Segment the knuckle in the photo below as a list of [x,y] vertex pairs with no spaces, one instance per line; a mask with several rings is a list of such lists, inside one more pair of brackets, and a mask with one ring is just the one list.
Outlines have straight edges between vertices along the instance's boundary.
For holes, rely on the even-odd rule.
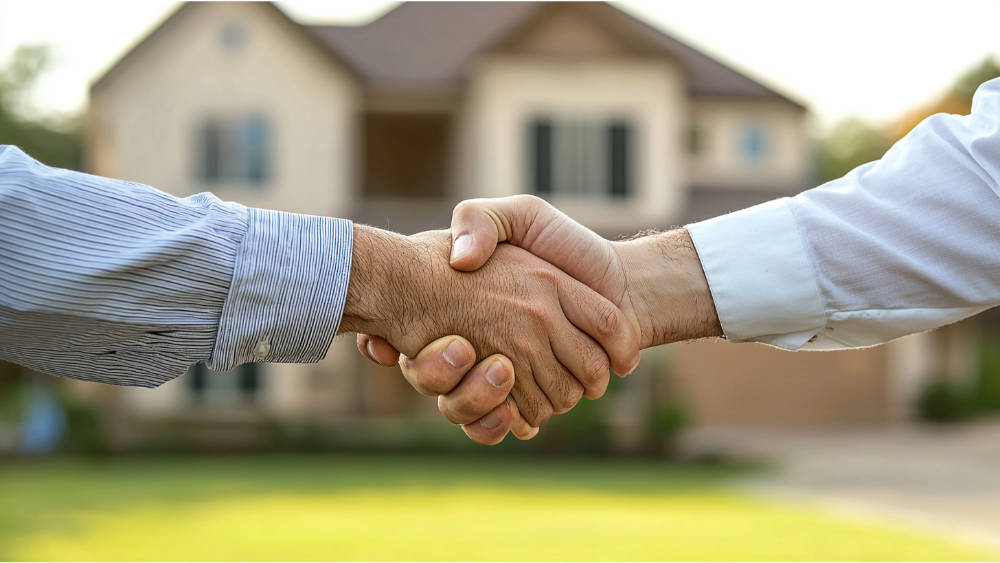
[[536,410],[530,414],[532,416],[523,415],[525,419],[529,424],[530,426],[537,427],[547,421],[553,414],[553,409],[551,405],[547,403],[540,404]]
[[564,404],[565,410],[564,412],[570,410],[577,405],[584,395],[584,390],[581,386],[581,388],[577,389],[569,396]]
[[547,202],[543,199],[535,195],[529,194],[520,194],[511,197],[517,205],[532,206],[537,207],[547,205]]
[[517,405],[519,412],[526,422],[531,426],[537,427],[551,417],[553,410],[551,405],[545,397],[532,392],[526,392],[522,389],[515,388],[511,393]]
[[561,376],[553,380],[553,384],[549,396],[555,414],[561,414],[571,409],[579,400],[582,397],[585,390],[582,384],[572,374],[563,369]]
[[542,302],[536,298],[525,302],[522,304],[524,316],[540,323],[544,326],[548,326],[555,320],[555,313],[552,306]]
[[609,377],[610,363],[607,357],[602,353],[594,353],[586,360],[584,368],[585,369],[584,380],[580,382],[589,387],[594,386],[600,383],[605,377]]
[[563,393],[558,408],[554,408],[553,411],[556,414],[562,414],[572,409],[581,399],[584,395],[585,390],[582,385],[577,384],[570,389],[567,389],[565,393]]
[[463,215],[475,210],[478,206],[478,200],[464,200],[456,205],[453,211],[453,215]]
[[547,264],[541,264],[536,270],[536,276],[546,284],[554,288],[558,286],[560,277],[559,275],[559,271]]
[[618,334],[622,327],[622,320],[620,316],[620,311],[612,303],[605,303],[598,312],[597,324],[595,328],[598,339],[608,339]]
[[[539,345],[539,338],[538,334],[531,334],[527,331],[517,331],[507,335],[507,344],[500,352],[513,359],[530,357],[523,352],[536,349]],[[515,374],[526,373],[530,373],[530,370],[525,367],[521,361],[517,361],[514,366]]]

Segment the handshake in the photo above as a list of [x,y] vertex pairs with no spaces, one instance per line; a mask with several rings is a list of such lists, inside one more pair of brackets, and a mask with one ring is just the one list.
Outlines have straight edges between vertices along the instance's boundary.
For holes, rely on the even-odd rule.
[[643,233],[629,240],[609,242],[533,195],[464,202],[455,207],[451,231],[430,231],[409,237],[356,225],[349,289],[339,332],[358,332],[358,349],[369,359],[386,366],[399,362],[405,377],[420,393],[439,396],[439,411],[477,443],[498,444],[510,430],[518,439],[530,439],[550,416],[568,411],[583,397],[599,399],[607,388],[611,370],[624,377],[640,363],[640,349],[677,341],[723,335],[711,294],[695,248],[684,229],[660,233]]

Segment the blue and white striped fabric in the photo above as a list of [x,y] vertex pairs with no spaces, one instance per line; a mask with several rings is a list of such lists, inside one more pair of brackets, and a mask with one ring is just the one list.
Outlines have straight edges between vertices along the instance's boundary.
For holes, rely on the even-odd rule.
[[353,239],[353,224],[347,220],[251,209],[203,193],[182,200],[144,185],[46,167],[12,146],[0,146],[0,358],[40,371],[70,378],[152,388],[180,375],[192,364],[205,361],[212,370],[227,370],[245,362],[315,362],[323,358],[338,329],[348,287]]

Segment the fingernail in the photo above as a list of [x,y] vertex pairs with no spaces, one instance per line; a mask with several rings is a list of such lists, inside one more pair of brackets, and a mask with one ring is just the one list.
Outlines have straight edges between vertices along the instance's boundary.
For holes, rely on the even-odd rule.
[[371,340],[368,340],[366,347],[368,352],[369,358],[373,360],[380,365],[382,365],[381,361],[378,358],[374,353]]
[[467,356],[465,348],[459,340],[453,340],[445,349],[443,352],[443,356],[447,362],[455,368],[459,369],[467,365],[470,361]]
[[453,243],[452,254],[451,260],[453,261],[464,257],[470,253],[472,248],[472,237],[468,234],[459,236]]
[[637,368],[641,360],[641,357],[639,361],[638,359],[633,366],[625,374],[620,376],[620,377],[624,377],[628,375],[631,375]]
[[507,371],[503,369],[502,361],[496,360],[489,368],[484,376],[490,384],[498,388],[503,387],[508,381]]
[[497,428],[502,423],[502,419],[496,409],[495,409],[488,414],[480,419],[481,425],[486,428],[491,430]]

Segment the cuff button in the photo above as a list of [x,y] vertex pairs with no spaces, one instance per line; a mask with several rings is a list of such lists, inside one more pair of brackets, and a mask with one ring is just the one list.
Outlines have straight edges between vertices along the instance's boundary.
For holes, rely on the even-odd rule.
[[266,359],[270,351],[270,344],[266,341],[260,341],[257,345],[254,352],[256,357],[261,360]]

